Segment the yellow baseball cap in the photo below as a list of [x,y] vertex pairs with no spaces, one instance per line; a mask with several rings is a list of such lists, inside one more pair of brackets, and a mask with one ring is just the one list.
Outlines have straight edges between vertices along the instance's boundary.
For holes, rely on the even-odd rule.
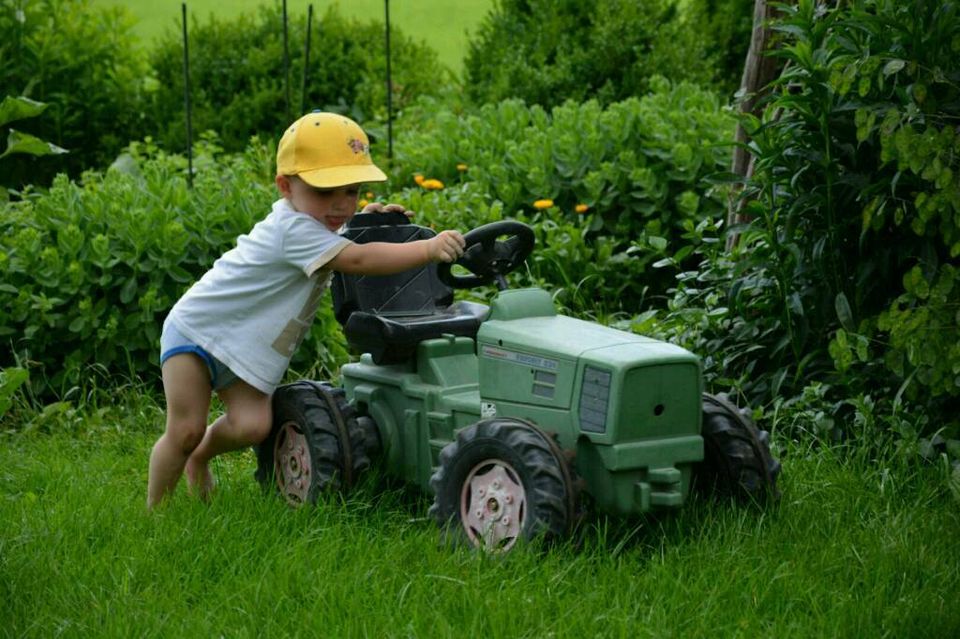
[[368,137],[358,124],[345,116],[326,112],[315,111],[301,117],[285,131],[279,143],[277,153],[277,173],[281,175],[296,175],[313,187],[332,188],[366,182],[384,182],[388,178],[373,162],[370,154]]

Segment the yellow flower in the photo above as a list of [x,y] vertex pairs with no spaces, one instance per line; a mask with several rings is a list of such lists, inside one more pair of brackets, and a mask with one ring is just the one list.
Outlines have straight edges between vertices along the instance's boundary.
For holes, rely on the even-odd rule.
[[419,183],[421,187],[427,190],[438,190],[444,188],[444,185],[440,180],[431,178],[423,180]]
[[414,180],[417,185],[421,185],[422,187],[424,180],[424,178],[422,174],[417,173],[414,177]]
[[588,211],[590,207],[586,204],[582,203],[580,203],[576,205],[575,209],[576,213],[580,214],[584,214]]
[[457,163],[456,167],[458,171],[463,172],[467,171],[468,167],[468,165],[464,163]]
[[549,208],[555,205],[553,199],[540,199],[533,203],[534,208],[541,210]]
[[366,199],[360,199],[358,202],[358,206],[362,209],[368,205],[369,201]]

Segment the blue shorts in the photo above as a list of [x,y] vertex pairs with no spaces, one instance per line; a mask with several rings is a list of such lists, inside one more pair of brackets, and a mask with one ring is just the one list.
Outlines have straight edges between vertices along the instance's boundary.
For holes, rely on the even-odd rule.
[[198,356],[207,365],[213,390],[222,390],[240,378],[222,362],[214,357],[207,351],[182,334],[172,322],[164,322],[161,338],[161,354],[160,361],[161,365],[172,356],[184,353],[192,353]]

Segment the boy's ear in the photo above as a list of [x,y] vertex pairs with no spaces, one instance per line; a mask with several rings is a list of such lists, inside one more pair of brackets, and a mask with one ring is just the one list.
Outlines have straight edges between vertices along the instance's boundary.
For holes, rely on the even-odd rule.
[[275,178],[275,183],[282,196],[289,199],[291,196],[291,182],[288,176],[281,175],[277,174]]

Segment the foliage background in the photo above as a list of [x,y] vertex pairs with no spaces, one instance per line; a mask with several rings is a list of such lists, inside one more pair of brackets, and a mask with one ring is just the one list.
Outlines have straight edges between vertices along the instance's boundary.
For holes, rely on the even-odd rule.
[[[490,104],[477,104],[458,80],[402,103],[395,158],[386,162],[378,109],[363,107],[378,158],[395,178],[364,197],[408,203],[426,223],[464,228],[503,217],[520,218],[536,227],[538,251],[514,282],[545,285],[565,311],[683,345],[702,357],[710,390],[733,390],[750,403],[784,465],[783,500],[765,510],[699,501],[673,516],[621,521],[590,518],[570,545],[495,561],[438,547],[421,498],[377,485],[296,513],[263,496],[253,482],[250,452],[217,459],[218,497],[207,507],[180,494],[151,518],[142,511],[148,449],[163,426],[156,385],[156,337],[165,312],[178,295],[267,210],[272,199],[272,131],[251,141],[233,113],[230,128],[198,139],[195,189],[187,188],[186,159],[165,146],[163,120],[158,75],[137,72],[157,50],[91,59],[44,97],[63,111],[40,114],[34,132],[72,148],[70,159],[4,158],[0,179],[21,170],[35,186],[18,188],[0,214],[0,626],[11,635],[196,633],[303,633],[304,624],[349,634],[581,634],[603,628],[613,634],[856,636],[955,636],[959,630],[957,536],[960,471],[957,250],[958,46],[956,2],[852,0],[839,7],[804,0],[784,9],[779,55],[790,62],[758,119],[746,119],[757,172],[742,186],[726,174],[737,58],[722,55],[741,42],[742,0],[689,0],[668,16],[660,34],[646,14],[609,0],[595,0],[596,17],[571,24],[578,3],[503,2],[496,11],[527,11],[524,34],[487,41],[510,26],[494,13],[474,49],[544,57],[543,85],[518,83],[485,67],[477,89],[503,91]],[[56,55],[86,55],[84,40],[110,19],[79,0],[39,1],[58,18],[19,20],[20,0],[2,0],[0,43],[5,93],[58,84]],[[265,105],[276,99],[275,68],[261,60],[229,57],[230,30],[256,34],[262,15],[208,27],[217,43],[204,62]],[[329,379],[347,355],[327,305],[295,362],[290,375]],[[725,250],[724,199],[740,186],[751,218],[733,251]],[[670,66],[689,34],[711,57],[710,77]],[[627,27],[608,18],[621,7],[649,42],[603,38]],[[330,94],[348,96],[364,81],[346,75]],[[54,136],[59,125],[64,134],[94,136],[79,147]],[[22,55],[10,44],[29,30],[31,51]],[[130,51],[120,19],[115,50]],[[615,95],[628,80],[640,87],[638,95]],[[625,61],[627,69],[605,66],[601,54]],[[518,73],[514,59],[503,57],[503,73]]]
[[[460,72],[469,36],[474,32],[484,16],[494,4],[493,0],[459,0],[456,4],[456,12],[451,14],[449,0],[423,0],[394,2],[390,2],[390,18],[392,27],[407,35],[417,43],[425,43],[436,52],[440,60],[454,72]],[[93,0],[93,6],[124,6],[138,19],[132,30],[142,45],[148,48],[169,31],[180,30],[181,3],[177,0]],[[384,0],[287,0],[288,14],[292,16],[306,16],[309,4],[314,6],[314,21],[318,20],[333,7],[343,17],[364,22],[382,18],[384,11]],[[279,7],[279,0],[231,0],[228,4],[217,0],[192,0],[187,4],[190,14],[203,23],[213,14],[228,20],[242,13],[254,13],[262,6]],[[372,47],[382,46],[380,39],[366,45]]]

